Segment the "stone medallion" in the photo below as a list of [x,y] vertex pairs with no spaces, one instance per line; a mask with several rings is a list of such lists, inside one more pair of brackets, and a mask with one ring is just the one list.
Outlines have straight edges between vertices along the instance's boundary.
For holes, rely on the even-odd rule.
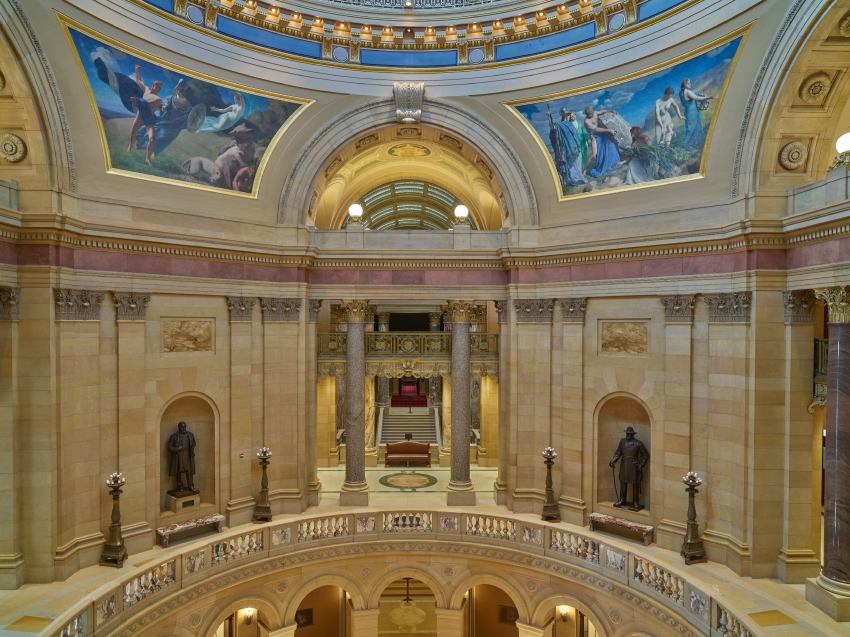
[[4,133],[0,135],[0,156],[4,160],[11,163],[16,163],[22,160],[26,153],[26,147],[23,140],[19,137],[11,133]]
[[787,170],[795,170],[804,165],[808,156],[808,150],[805,144],[799,141],[794,141],[784,146],[780,153],[779,161],[783,168]]
[[806,78],[800,88],[799,94],[803,101],[814,104],[822,102],[826,97],[831,87],[831,79],[830,75],[824,72],[819,72],[813,74]]
[[428,474],[412,472],[405,472],[383,476],[379,479],[379,483],[385,486],[407,491],[415,491],[418,489],[429,487],[437,483],[437,478]]

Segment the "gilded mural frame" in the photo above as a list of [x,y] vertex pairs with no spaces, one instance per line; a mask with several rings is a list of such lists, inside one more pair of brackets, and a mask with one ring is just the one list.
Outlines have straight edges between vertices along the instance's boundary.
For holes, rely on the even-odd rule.
[[[706,166],[717,121],[728,88],[754,22],[750,23],[695,49],[644,69],[615,78],[569,90],[530,98],[501,102],[521,123],[532,136],[546,159],[558,198],[558,204],[566,201],[648,188],[701,179],[705,178]],[[715,112],[705,137],[704,148],[698,173],[658,180],[648,183],[620,186],[599,191],[566,195],[562,194],[561,183],[554,160],[544,141],[528,120],[515,107],[559,99],[597,90],[608,88],[667,69],[694,58],[741,37],[741,41],[729,69],[721,91],[716,100]]]
[[[266,167],[280,140],[294,122],[315,100],[308,98],[295,97],[276,93],[224,80],[177,65],[118,41],[88,27],[59,12],[54,10],[72,54],[86,91],[98,130],[107,174],[112,174],[142,180],[255,200],[257,199]],[[251,193],[240,192],[209,185],[180,182],[174,179],[139,173],[113,167],[103,122],[99,114],[97,102],[78,51],[69,32],[71,28],[99,42],[171,71],[225,88],[251,93],[262,97],[299,104],[297,108],[271,139],[257,169],[257,174]]]

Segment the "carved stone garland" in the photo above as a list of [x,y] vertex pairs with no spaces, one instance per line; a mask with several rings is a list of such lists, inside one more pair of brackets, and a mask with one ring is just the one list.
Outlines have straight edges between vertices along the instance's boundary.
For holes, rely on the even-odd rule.
[[792,324],[814,323],[814,316],[816,299],[814,291],[809,290],[783,292],[783,297],[785,308],[785,323]]
[[550,299],[523,299],[514,301],[517,319],[516,323],[551,323],[553,316],[554,300]]
[[722,323],[750,323],[750,311],[752,296],[750,292],[738,293],[723,294],[711,296],[705,296],[704,301],[709,307],[709,322]]
[[227,299],[230,316],[230,322],[252,322],[252,310],[257,300],[251,299],[247,299],[243,297],[228,297]]
[[261,299],[261,306],[263,322],[298,322],[302,303],[301,299],[278,298]]
[[100,320],[100,313],[102,302],[105,297],[103,293],[91,293],[87,290],[77,291],[69,289],[65,290],[55,290],[56,316],[57,321],[67,320],[69,321]]
[[311,323],[315,323],[319,321],[319,316],[323,300],[309,300],[309,319]]
[[664,309],[666,323],[693,323],[693,316],[695,301],[695,296],[685,296],[678,295],[669,297],[661,297],[660,302]]
[[569,298],[556,301],[562,310],[562,323],[579,323],[584,324],[586,311],[586,298]]
[[141,295],[134,292],[123,294],[112,292],[116,311],[116,321],[146,321],[146,308],[151,298],[149,295]]

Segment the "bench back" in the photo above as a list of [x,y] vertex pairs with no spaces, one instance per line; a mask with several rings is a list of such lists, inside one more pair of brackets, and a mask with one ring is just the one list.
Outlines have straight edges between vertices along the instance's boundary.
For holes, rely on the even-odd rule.
[[425,443],[413,441],[400,441],[402,442],[387,443],[386,452],[388,454],[408,454],[429,453],[430,447],[430,443]]

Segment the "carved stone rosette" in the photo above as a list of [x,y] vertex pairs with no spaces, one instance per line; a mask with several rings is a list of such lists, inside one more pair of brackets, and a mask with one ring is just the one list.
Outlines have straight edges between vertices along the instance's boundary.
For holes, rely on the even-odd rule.
[[320,310],[324,300],[309,300],[309,321],[312,323],[317,323],[319,319]]
[[148,295],[141,295],[134,292],[123,294],[112,292],[116,311],[116,321],[146,321],[146,308],[151,297]]
[[261,299],[261,306],[263,322],[298,322],[302,303],[301,299],[273,298]]
[[744,293],[738,293],[722,294],[704,297],[704,301],[709,307],[709,322],[720,323],[749,323],[752,294],[748,292]]
[[497,314],[497,320],[499,324],[503,324],[508,322],[508,301],[494,301],[495,307]]
[[783,292],[783,299],[785,307],[785,323],[790,324],[798,324],[813,323],[815,320],[814,314],[816,297],[814,291],[809,290]]
[[0,287],[0,321],[15,321],[19,320],[19,307],[20,289],[9,287]]
[[257,300],[240,297],[228,297],[227,299],[230,316],[230,322],[252,322],[252,310]]
[[845,288],[839,287],[831,287],[833,288],[816,289],[814,292],[816,298],[824,300],[827,305],[830,323],[850,323],[850,294]]
[[[340,322],[351,323],[367,323],[370,309],[375,307],[369,305],[368,301],[350,300],[343,300],[340,306],[339,317]],[[371,312],[374,316],[374,311]]]
[[562,323],[579,323],[584,324],[585,320],[586,306],[587,298],[569,298],[556,301],[562,310]]
[[553,318],[554,299],[521,299],[514,301],[515,308],[517,316],[516,323],[551,323]]
[[92,320],[99,321],[102,302],[105,297],[102,293],[93,293],[86,290],[78,291],[69,289],[65,290],[54,289],[56,305],[56,321],[79,321]]
[[442,308],[444,311],[444,315],[449,323],[469,323],[471,319],[471,315],[475,308],[473,301],[455,301],[451,300]]
[[693,322],[695,300],[695,296],[685,296],[678,295],[669,297],[660,297],[660,304],[664,307],[665,317],[665,323],[685,323],[692,324]]

